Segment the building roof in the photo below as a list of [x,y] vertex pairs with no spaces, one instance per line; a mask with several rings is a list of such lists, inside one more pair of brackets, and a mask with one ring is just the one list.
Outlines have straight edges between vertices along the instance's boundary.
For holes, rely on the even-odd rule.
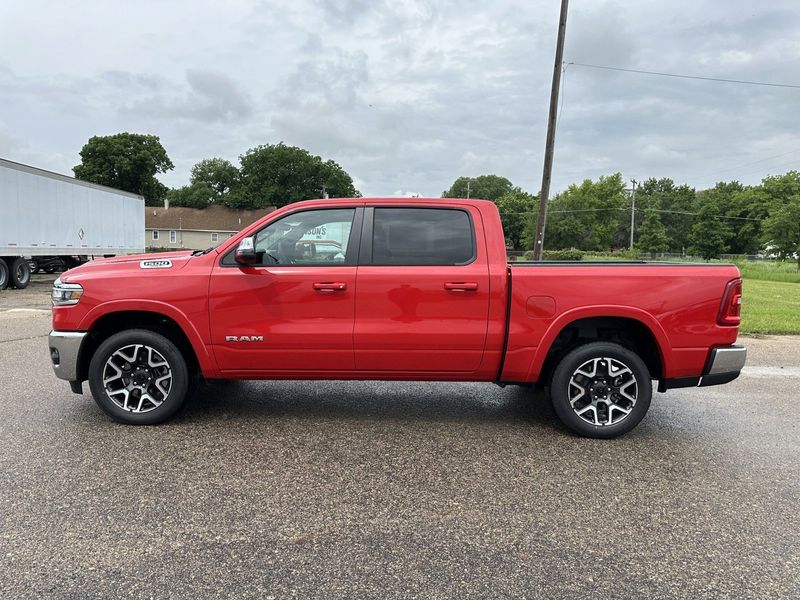
[[36,167],[20,163],[6,159],[0,157],[0,167],[3,167],[35,175],[86,187],[97,189],[144,200],[143,196],[107,186],[85,181],[66,175],[49,171]]
[[218,205],[211,205],[204,209],[200,209],[184,207],[145,207],[145,229],[191,230],[206,231],[239,231],[274,210],[274,207],[254,210],[236,210]]

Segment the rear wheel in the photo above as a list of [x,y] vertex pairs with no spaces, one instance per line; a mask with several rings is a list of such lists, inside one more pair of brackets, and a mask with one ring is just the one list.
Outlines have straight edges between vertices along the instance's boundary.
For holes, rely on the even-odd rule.
[[100,345],[91,360],[89,370],[89,382],[93,397],[99,406],[116,421],[136,425],[149,425],[163,422],[175,414],[184,403],[189,392],[190,376],[186,361],[177,346],[163,335],[147,330],[129,330],[114,334]]
[[3,290],[7,288],[9,283],[10,275],[9,267],[6,261],[2,258],[0,258],[0,290]]
[[596,342],[579,347],[565,356],[555,369],[551,383],[550,393],[554,410],[567,428],[578,435],[595,438],[611,438],[624,434],[636,427],[648,410],[652,395],[651,379],[647,367],[637,354],[617,344],[606,342]]
[[30,267],[26,259],[19,257],[11,261],[10,275],[12,284],[19,289],[23,289],[27,287],[30,282],[31,274]]

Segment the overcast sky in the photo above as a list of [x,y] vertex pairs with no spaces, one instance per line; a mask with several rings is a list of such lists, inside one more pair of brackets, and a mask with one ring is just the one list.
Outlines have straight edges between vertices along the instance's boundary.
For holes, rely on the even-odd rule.
[[[176,168],[160,179],[170,187],[186,184],[191,166],[202,158],[218,156],[233,160],[253,145],[281,142],[302,146],[345,167],[364,195],[441,194],[458,175],[502,174],[532,193],[539,189],[559,1],[310,0],[276,1],[83,0],[79,2],[4,0],[0,4],[0,157],[70,174],[88,137],[125,131],[158,134]],[[574,182],[621,170],[626,179],[667,176],[702,188],[722,178],[754,183],[766,175],[800,167],[800,90],[673,79],[567,66],[554,169],[554,191]],[[706,76],[800,84],[800,6],[796,0],[642,0],[623,2],[571,1],[565,56],[567,61]]]

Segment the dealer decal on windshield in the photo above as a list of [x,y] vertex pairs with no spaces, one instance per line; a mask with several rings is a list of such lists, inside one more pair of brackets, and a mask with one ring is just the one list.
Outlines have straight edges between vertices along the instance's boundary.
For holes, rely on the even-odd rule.
[[146,260],[140,261],[140,268],[145,269],[149,269],[172,268],[172,261],[168,259],[152,259],[150,260]]

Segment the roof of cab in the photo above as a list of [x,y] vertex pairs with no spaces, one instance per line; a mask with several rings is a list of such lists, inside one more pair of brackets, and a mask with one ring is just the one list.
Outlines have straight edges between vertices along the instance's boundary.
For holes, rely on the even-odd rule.
[[458,198],[426,197],[361,197],[357,198],[334,198],[305,200],[301,203],[325,202],[342,203],[371,203],[375,202],[384,203],[389,202],[397,204],[407,204],[411,205],[416,204],[432,203],[443,204],[485,203],[494,204],[492,201],[483,199],[473,198],[468,199]]

